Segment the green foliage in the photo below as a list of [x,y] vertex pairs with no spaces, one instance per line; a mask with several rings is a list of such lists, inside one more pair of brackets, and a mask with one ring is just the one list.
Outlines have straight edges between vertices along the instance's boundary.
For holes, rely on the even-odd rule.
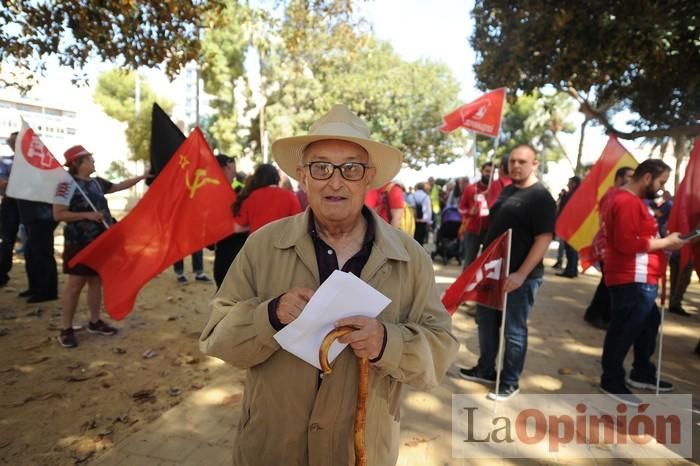
[[166,113],[171,113],[173,104],[156,96],[143,79],[140,83],[140,109],[136,114],[135,73],[131,71],[114,69],[103,73],[99,76],[94,97],[95,102],[101,105],[107,115],[127,124],[126,137],[128,146],[131,151],[131,159],[149,161],[150,155],[151,116],[153,103],[157,102]]
[[154,67],[162,64],[169,77],[174,77],[185,64],[198,56],[200,47],[199,34],[202,19],[208,11],[213,17],[223,6],[224,0],[179,1],[181,0],[96,2],[88,0],[53,1],[12,0],[4,1],[0,13],[0,64],[30,71],[29,82],[9,81],[2,84],[17,86],[24,90],[30,88],[37,74],[45,72],[45,58],[52,55],[57,56],[60,64],[73,68],[76,72],[74,82],[85,83],[86,77],[81,72],[89,60],[96,57],[105,61],[112,61],[123,67],[135,69],[141,66]]
[[[456,147],[463,147],[465,136],[461,131],[448,136],[437,131],[442,116],[457,105],[458,84],[446,66],[423,61],[409,63],[399,58],[389,45],[372,39],[363,21],[353,16],[351,2],[339,0],[318,3],[314,9],[305,0],[292,0],[286,4],[282,20],[258,10],[229,6],[230,12],[221,16],[230,23],[218,25],[232,34],[207,34],[203,48],[211,59],[208,69],[202,73],[206,89],[216,95],[214,106],[218,112],[210,128],[223,151],[236,154],[245,148],[252,150],[261,158],[260,129],[268,140],[306,132],[311,124],[334,104],[344,102],[369,123],[373,137],[404,150],[407,163],[414,167],[451,160]],[[259,91],[252,89],[238,66],[252,50],[259,59],[262,81]]]
[[[588,102],[582,101],[582,111],[603,124],[607,130],[625,138],[684,134],[690,136],[700,133],[700,41],[700,3],[683,0],[626,2],[621,0],[591,0],[584,2],[566,2],[494,0],[476,0],[473,12],[475,27],[471,42],[477,53],[476,75],[480,84],[487,88],[507,86],[527,93],[549,84],[561,90],[571,87],[586,94]],[[640,116],[629,122],[637,130],[632,133],[617,132],[608,121],[611,115],[624,108]]]
[[105,172],[106,179],[113,180],[122,180],[131,177],[131,173],[130,172],[125,165],[123,161],[111,161],[109,166]]

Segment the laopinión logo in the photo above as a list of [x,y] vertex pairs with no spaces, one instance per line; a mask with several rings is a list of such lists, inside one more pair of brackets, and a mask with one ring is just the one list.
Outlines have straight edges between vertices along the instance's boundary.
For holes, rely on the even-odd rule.
[[494,403],[483,396],[471,395],[453,395],[453,425],[452,442],[453,456],[457,458],[591,458],[675,458],[692,456],[692,395],[639,396],[643,403],[634,407],[612,401],[607,395],[578,395],[521,395],[502,403]]

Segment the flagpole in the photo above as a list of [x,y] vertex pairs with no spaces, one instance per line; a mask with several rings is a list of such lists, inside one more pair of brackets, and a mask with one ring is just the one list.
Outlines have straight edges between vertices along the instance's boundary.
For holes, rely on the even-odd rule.
[[[499,345],[497,358],[496,391],[495,389],[496,397],[496,402],[498,398],[500,387],[500,377],[503,365],[504,349],[504,337],[506,321],[506,314],[508,293],[506,292],[504,295],[502,311],[502,321],[499,333]],[[511,249],[512,229],[508,229],[507,248],[508,253],[506,257],[505,272],[506,279],[509,275],[510,259]]]
[[662,360],[663,338],[663,334],[665,315],[666,287],[666,271],[664,268],[664,272],[662,276],[662,286],[661,301],[660,312],[661,316],[659,330],[659,341],[658,358],[656,376],[656,394],[658,397],[660,390],[660,384],[661,370]]
[[[95,206],[77,182],[75,184],[77,189],[88,203],[94,212],[100,212]],[[110,226],[103,217],[102,222],[103,226],[104,225],[106,229],[110,229]]]

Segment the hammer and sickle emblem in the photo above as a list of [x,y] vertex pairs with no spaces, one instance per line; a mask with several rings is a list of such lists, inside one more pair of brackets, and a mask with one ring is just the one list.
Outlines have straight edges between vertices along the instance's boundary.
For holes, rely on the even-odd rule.
[[190,183],[190,179],[186,175],[185,179],[185,183],[190,193],[190,199],[194,198],[196,191],[206,184],[212,184],[217,185],[220,183],[218,179],[207,177],[207,173],[205,169],[200,168],[195,171],[193,180]]

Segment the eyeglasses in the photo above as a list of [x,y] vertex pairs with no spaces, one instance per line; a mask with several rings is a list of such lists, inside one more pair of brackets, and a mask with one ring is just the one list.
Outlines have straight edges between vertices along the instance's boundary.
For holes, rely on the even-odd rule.
[[332,176],[337,168],[340,172],[341,176],[346,180],[351,181],[359,181],[364,177],[366,169],[370,167],[368,165],[356,162],[348,162],[337,165],[329,162],[315,161],[317,162],[311,162],[303,166],[310,168],[308,169],[312,178],[316,180],[329,180]]

